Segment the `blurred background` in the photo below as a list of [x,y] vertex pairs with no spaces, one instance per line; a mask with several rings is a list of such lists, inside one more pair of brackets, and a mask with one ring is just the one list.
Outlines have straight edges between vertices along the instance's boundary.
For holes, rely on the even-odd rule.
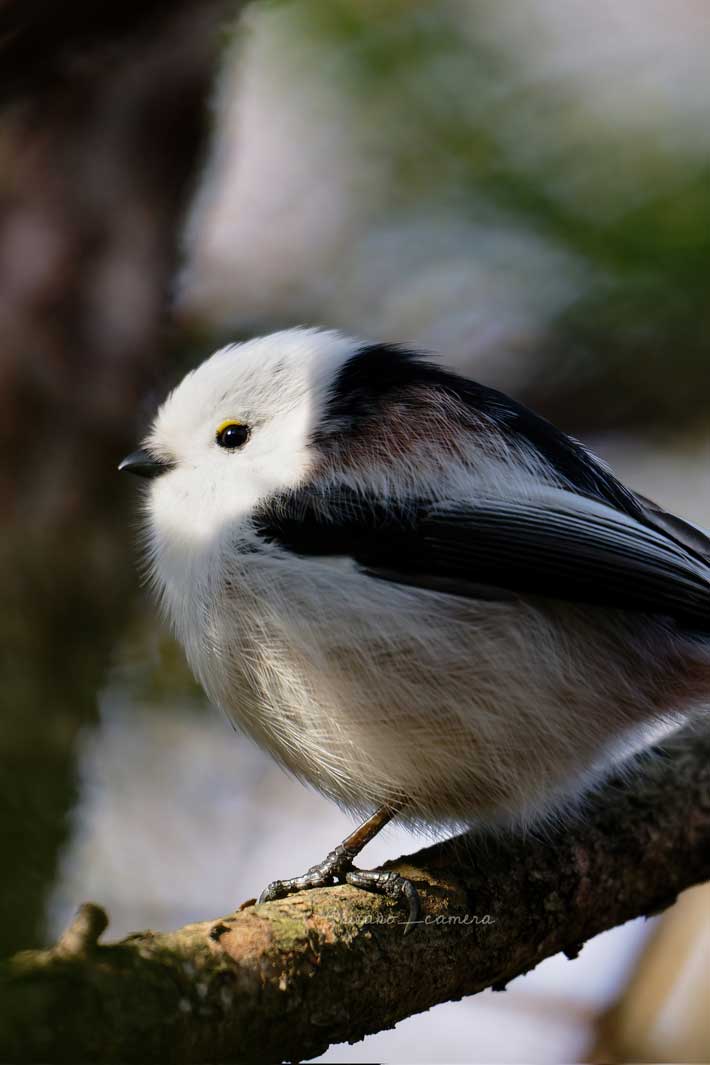
[[[182,372],[224,341],[299,323],[316,323],[441,352],[446,364],[511,392],[589,443],[634,487],[693,520],[710,525],[710,9],[704,0],[519,1],[305,0],[243,4],[230,0],[55,5],[37,0],[0,2],[0,424],[2,725],[0,732],[0,954],[49,942],[84,898],[109,908],[112,936],[227,913],[277,875],[301,873],[350,828],[348,817],[286,777],[206,705],[158,618],[137,571],[138,492],[115,473],[117,462],[139,439],[156,404]],[[710,954],[710,894],[699,887],[658,921],[633,923],[593,940],[576,961],[553,958],[508,988],[437,1008],[353,1047],[332,1047],[322,1061],[457,1062],[710,1061],[707,961]],[[394,829],[371,848],[372,863],[417,846],[417,841]]]

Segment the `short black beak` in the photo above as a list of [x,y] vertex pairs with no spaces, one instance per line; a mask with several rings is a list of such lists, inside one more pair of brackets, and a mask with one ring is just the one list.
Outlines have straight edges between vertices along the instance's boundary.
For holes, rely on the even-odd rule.
[[156,477],[172,468],[170,463],[160,460],[145,450],[140,449],[131,453],[122,460],[118,467],[118,471],[125,471],[146,478],[152,478]]

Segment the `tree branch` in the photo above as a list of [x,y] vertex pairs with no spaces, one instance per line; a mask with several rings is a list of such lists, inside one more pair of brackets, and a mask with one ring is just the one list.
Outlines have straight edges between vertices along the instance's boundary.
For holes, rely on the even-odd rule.
[[671,904],[680,891],[710,876],[710,735],[685,733],[631,778],[610,780],[581,819],[543,839],[512,837],[481,840],[460,837],[390,864],[418,885],[423,900],[423,922],[407,938],[402,935],[404,916],[395,903],[342,886],[310,892],[261,906],[248,905],[228,918],[191,925],[171,933],[141,932],[115,944],[97,945],[107,919],[99,908],[87,903],[54,949],[17,954],[1,971],[0,1059],[21,1062],[172,1062],[301,1060],[317,1055],[334,1042],[354,1041],[435,1004],[504,984],[562,949],[572,958],[588,938],[641,914],[649,915]]

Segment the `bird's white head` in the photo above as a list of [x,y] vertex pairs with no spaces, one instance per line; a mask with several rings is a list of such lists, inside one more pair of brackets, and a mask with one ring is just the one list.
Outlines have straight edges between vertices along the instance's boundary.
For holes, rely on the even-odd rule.
[[120,467],[150,478],[146,500],[149,551],[164,583],[176,579],[205,549],[218,547],[221,535],[233,536],[262,502],[283,491],[297,487],[307,479],[319,456],[314,440],[341,369],[364,347],[363,343],[333,331],[298,328],[222,348],[186,376],[162,404],[141,450],[126,458]]
[[146,473],[151,479],[148,503],[150,521],[158,535],[187,545],[214,538],[220,527],[250,515],[259,503],[275,493],[298,486],[307,477],[318,455],[312,442],[339,370],[364,345],[337,332],[313,329],[293,329],[222,348],[188,374],[163,402],[141,450],[123,462],[122,467]]

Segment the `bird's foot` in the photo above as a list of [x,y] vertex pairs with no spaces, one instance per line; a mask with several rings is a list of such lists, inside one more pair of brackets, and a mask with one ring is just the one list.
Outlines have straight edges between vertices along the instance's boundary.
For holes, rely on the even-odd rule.
[[362,870],[352,867],[353,855],[341,844],[328,854],[324,860],[311,867],[301,876],[272,882],[262,892],[258,901],[263,903],[283,898],[300,891],[346,883],[358,888],[383,895],[394,900],[401,900],[408,905],[408,916],[404,931],[405,936],[418,920],[420,913],[420,902],[417,890],[412,882],[393,871],[383,870]]
[[354,853],[343,844],[339,844],[336,848],[327,855],[324,860],[309,868],[303,875],[289,879],[277,880],[269,884],[260,895],[258,902],[262,903],[283,898],[298,891],[329,886],[339,883],[345,882],[346,875],[352,868]]

